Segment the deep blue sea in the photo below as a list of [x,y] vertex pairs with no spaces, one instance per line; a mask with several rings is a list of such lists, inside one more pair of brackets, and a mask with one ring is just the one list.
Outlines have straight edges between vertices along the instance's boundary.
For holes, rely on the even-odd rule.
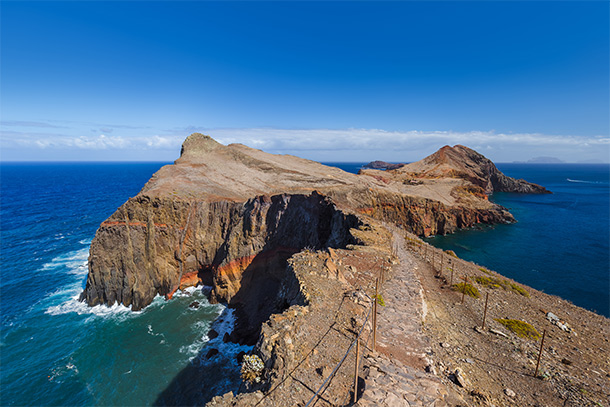
[[[210,305],[201,290],[184,291],[168,303],[159,297],[143,311],[133,312],[122,306],[90,308],[76,300],[85,285],[89,245],[99,225],[131,196],[136,195],[153,173],[161,167],[161,163],[46,164],[0,164],[1,195],[0,215],[1,249],[0,310],[1,321],[0,344],[0,405],[38,405],[91,406],[191,404],[208,399],[214,393],[223,393],[238,386],[238,365],[234,354],[250,348],[222,342],[223,333],[232,328],[232,312],[221,305]],[[206,336],[213,322],[220,336],[210,342]],[[208,360],[204,356],[211,347],[221,350],[218,355]],[[188,307],[194,300],[202,304],[199,308]],[[200,387],[197,377],[207,383]],[[182,398],[185,393],[191,395],[188,401]]]
[[[86,279],[88,248],[98,226],[131,196],[135,196],[162,163],[1,163],[0,168],[0,319],[0,405],[147,405],[190,404],[207,400],[210,395],[236,389],[239,384],[235,354],[249,348],[221,342],[223,332],[232,328],[232,312],[221,305],[210,305],[200,289],[179,293],[172,302],[158,298],[143,311],[133,312],[122,306],[89,308],[76,300]],[[610,227],[609,180],[610,167],[606,165],[538,165],[506,164],[497,166],[508,175],[541,184],[553,191],[553,195],[495,194],[492,199],[510,209],[519,223],[470,230],[431,239],[432,243],[531,286],[568,299],[578,305],[609,315],[610,270],[609,231]],[[357,172],[361,163],[335,164],[349,172]],[[221,336],[209,341],[207,334],[212,324]],[[221,353],[208,360],[204,356],[210,348],[219,348]],[[199,308],[188,307],[195,300],[202,304]],[[181,399],[185,393],[195,394],[190,400]]]

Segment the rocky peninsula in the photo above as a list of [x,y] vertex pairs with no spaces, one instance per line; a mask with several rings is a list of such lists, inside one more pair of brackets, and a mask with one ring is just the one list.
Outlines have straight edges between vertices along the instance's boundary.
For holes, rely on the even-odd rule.
[[[313,396],[312,405],[351,405],[355,352],[349,353],[339,368],[333,370],[362,328],[364,364],[358,372],[357,405],[413,406],[418,405],[595,405],[607,395],[610,370],[608,359],[608,320],[559,299],[530,289],[426,245],[418,237],[448,233],[480,223],[508,223],[516,221],[507,210],[487,199],[492,192],[549,193],[544,187],[504,176],[487,158],[464,146],[446,147],[418,162],[383,171],[367,169],[356,175],[293,156],[274,155],[238,144],[225,146],[198,132],[185,139],[179,160],[157,171],[143,189],[101,224],[91,245],[87,283],[81,299],[91,305],[120,303],[138,310],[150,304],[157,294],[170,299],[176,290],[199,284],[211,285],[210,301],[226,303],[237,310],[237,325],[229,340],[252,345],[265,366],[259,382],[210,401],[210,405],[304,406]],[[544,363],[545,380],[531,377],[530,364],[537,342],[518,337],[494,319],[506,318],[521,319],[552,332],[555,356]],[[495,294],[487,328],[477,329],[482,300],[469,299],[461,304],[453,283],[468,276],[473,287]],[[372,350],[369,315],[376,278],[387,304],[380,311],[377,350]],[[184,404],[196,404],[196,395],[185,394]],[[315,390],[322,386],[322,392],[314,397]]]

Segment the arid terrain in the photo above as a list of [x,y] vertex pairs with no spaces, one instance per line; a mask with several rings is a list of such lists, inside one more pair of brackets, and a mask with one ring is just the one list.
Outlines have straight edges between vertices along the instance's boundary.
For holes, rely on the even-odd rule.
[[[211,285],[210,301],[226,303],[236,310],[237,324],[228,341],[254,345],[252,365],[244,364],[247,380],[236,394],[217,395],[208,406],[340,406],[349,405],[374,406],[606,406],[610,391],[609,320],[558,298],[534,290],[425,244],[419,237],[448,233],[480,223],[514,223],[509,211],[487,199],[492,192],[549,193],[544,187],[504,176],[489,159],[464,146],[445,147],[421,161],[385,171],[368,169],[356,175],[292,156],[273,155],[241,145],[223,146],[207,136],[195,133],[185,140],[179,160],[157,172],[137,196],[129,200],[101,225],[91,245],[87,285],[80,298],[90,305],[121,303],[137,310],[147,306],[157,294],[170,299],[177,289],[200,284]],[[538,377],[534,377],[543,332],[544,342]]]

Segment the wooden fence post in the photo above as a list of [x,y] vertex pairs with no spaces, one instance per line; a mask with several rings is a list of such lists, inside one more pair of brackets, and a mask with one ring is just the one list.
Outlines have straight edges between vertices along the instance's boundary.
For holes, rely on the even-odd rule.
[[354,403],[357,401],[358,387],[359,367],[360,347],[360,343],[359,336],[357,336],[356,341],[356,350],[354,378],[354,388],[353,401]]
[[546,330],[544,330],[539,351],[539,355],[538,355],[536,367],[534,377],[538,377],[538,373],[539,367],[540,362],[543,349],[543,346],[546,333]]
[[373,351],[376,351],[376,333],[377,317],[377,313],[378,291],[378,279],[376,279],[375,292],[375,294],[373,306]]
[[489,294],[487,291],[486,295],[484,311],[484,313],[482,325],[482,329],[485,329],[486,313],[487,313],[488,299]]

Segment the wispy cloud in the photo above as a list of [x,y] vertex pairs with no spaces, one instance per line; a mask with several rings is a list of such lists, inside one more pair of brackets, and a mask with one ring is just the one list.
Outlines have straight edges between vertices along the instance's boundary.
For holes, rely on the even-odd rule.
[[525,160],[537,156],[554,156],[566,161],[594,160],[607,162],[610,157],[610,136],[591,137],[552,135],[529,133],[499,133],[492,131],[455,132],[451,131],[388,131],[380,129],[289,129],[267,128],[207,128],[191,126],[187,128],[167,130],[150,136],[132,135],[128,132],[117,130],[114,135],[102,134],[91,136],[75,136],[38,132],[2,131],[2,148],[34,148],[52,151],[67,150],[130,150],[142,152],[152,150],[167,151],[167,160],[176,159],[183,141],[189,133],[197,131],[208,134],[223,144],[239,143],[274,153],[291,154],[322,161],[363,161],[377,159],[406,162],[420,159],[445,145],[462,144],[481,152],[493,160],[501,161]]
[[65,126],[57,125],[48,122],[42,121],[28,121],[6,120],[0,121],[0,126],[5,127],[3,126],[10,127],[18,127],[51,128],[65,128]]

